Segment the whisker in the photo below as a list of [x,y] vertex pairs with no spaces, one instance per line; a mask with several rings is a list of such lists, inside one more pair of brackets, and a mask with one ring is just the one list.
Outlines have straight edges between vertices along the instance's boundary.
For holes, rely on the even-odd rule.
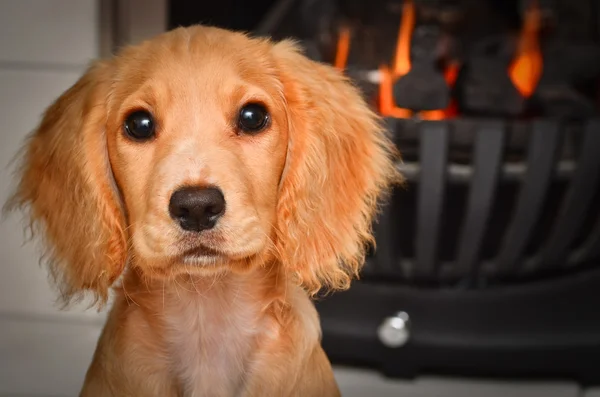
[[171,269],[171,276],[169,277],[172,277],[174,282],[174,286],[175,292],[176,292],[179,299],[180,302],[181,300],[181,295],[180,295],[178,287],[180,286],[178,280],[177,282],[177,277],[173,275],[173,269]]
[[162,286],[163,284],[162,294],[162,298],[163,310],[165,310],[165,281],[163,278]]
[[191,284],[195,291],[198,295],[203,296],[198,289],[191,273],[189,270],[189,269],[186,268],[187,273],[188,273]]
[[130,302],[132,302],[137,306],[139,307],[140,306],[127,291],[125,285],[125,283],[122,283],[122,287],[128,306],[130,306]]

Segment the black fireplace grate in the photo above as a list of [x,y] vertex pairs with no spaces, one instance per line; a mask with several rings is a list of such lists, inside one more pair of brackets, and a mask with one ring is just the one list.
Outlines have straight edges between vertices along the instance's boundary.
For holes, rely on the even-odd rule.
[[[398,165],[409,182],[407,187],[397,189],[376,223],[377,249],[369,259],[364,271],[365,279],[384,278],[388,280],[433,284],[486,285],[527,280],[580,269],[600,258],[599,180],[600,176],[600,121],[594,120],[578,123],[542,119],[519,123],[521,142],[510,145],[511,122],[496,120],[468,120],[428,121],[389,119],[387,123],[399,141],[409,135],[412,151],[409,159]],[[451,145],[462,132],[463,151],[452,153]],[[409,207],[413,214],[402,214]],[[491,222],[492,217],[502,220]]]
[[[259,33],[300,39],[308,55],[319,61],[333,62],[345,27],[354,32],[346,62],[339,66],[362,90],[368,101],[387,118],[388,128],[402,154],[404,162],[397,164],[407,180],[406,186],[396,188],[374,223],[377,247],[369,254],[359,281],[348,290],[317,301],[323,332],[323,346],[332,362],[376,367],[391,376],[411,377],[424,373],[494,377],[560,378],[575,379],[584,384],[600,384],[600,205],[600,123],[598,108],[600,73],[600,9],[595,0],[281,0],[261,25]],[[533,16],[543,16],[536,34],[544,68],[532,92],[519,90],[509,70]],[[391,83],[392,101],[384,95],[394,49],[399,26],[409,26],[412,11],[416,15],[410,43],[410,69]],[[454,81],[445,78],[453,59],[460,65]]]

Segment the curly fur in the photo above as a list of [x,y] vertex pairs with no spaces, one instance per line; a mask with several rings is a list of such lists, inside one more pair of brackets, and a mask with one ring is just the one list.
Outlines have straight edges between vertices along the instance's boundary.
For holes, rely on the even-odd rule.
[[330,67],[307,60],[292,42],[285,41],[275,46],[274,51],[281,56],[281,79],[284,83],[290,120],[291,140],[291,152],[288,159],[289,164],[278,205],[278,242],[281,262],[297,274],[301,282],[312,295],[327,288],[335,290],[348,288],[352,278],[357,276],[364,259],[366,245],[373,244],[371,226],[378,199],[397,175],[390,160],[395,154],[395,148],[388,139],[379,117],[370,110],[357,89],[342,75]]
[[85,291],[92,291],[96,302],[105,302],[108,296],[108,289],[123,270],[126,262],[126,252],[123,214],[115,200],[116,194],[108,177],[108,165],[102,127],[106,114],[105,98],[107,89],[105,76],[107,69],[104,64],[98,63],[90,68],[83,78],[58,99],[45,113],[39,127],[27,141],[19,173],[19,186],[7,203],[6,210],[22,209],[28,217],[27,224],[31,231],[43,237],[45,250],[43,256],[66,304],[74,297],[81,297]]

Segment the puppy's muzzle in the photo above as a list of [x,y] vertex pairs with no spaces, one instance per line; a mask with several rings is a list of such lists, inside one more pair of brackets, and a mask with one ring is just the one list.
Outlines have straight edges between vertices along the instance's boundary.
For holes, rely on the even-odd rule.
[[221,218],[225,212],[226,205],[224,196],[220,189],[213,187],[183,187],[174,192],[170,198],[169,207],[169,212],[171,216],[179,225],[184,231],[199,232],[211,229],[215,226],[219,218]]

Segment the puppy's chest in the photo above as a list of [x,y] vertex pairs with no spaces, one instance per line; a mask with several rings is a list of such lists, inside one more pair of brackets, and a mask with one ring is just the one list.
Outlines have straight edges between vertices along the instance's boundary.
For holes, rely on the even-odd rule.
[[245,305],[234,302],[215,302],[210,300],[198,299],[181,306],[171,312],[167,319],[169,329],[166,336],[175,373],[179,381],[185,397],[215,396],[234,396],[238,394],[243,384],[244,376],[250,365],[257,343],[257,338],[263,325],[259,319],[259,310],[250,305]]

